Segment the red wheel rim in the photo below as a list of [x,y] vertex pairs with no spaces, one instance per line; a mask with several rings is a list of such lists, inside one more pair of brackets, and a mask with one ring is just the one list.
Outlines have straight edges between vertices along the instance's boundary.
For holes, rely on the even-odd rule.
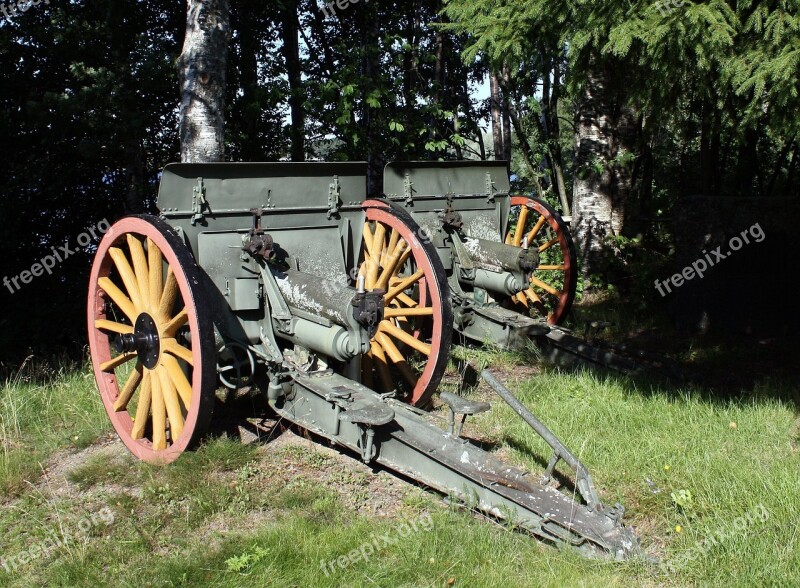
[[[117,433],[134,456],[148,462],[167,463],[173,461],[196,441],[210,417],[208,353],[209,338],[208,311],[198,296],[200,281],[197,269],[187,249],[166,224],[153,217],[127,217],[112,225],[99,244],[91,272],[87,311],[89,342],[94,372],[102,401]],[[144,365],[142,351],[124,354],[112,351],[111,340],[122,328],[137,325],[132,331],[135,335],[144,313],[152,318],[160,339],[150,349],[158,348],[154,367]],[[150,379],[150,409],[144,415],[147,423],[141,422],[141,414],[132,416],[128,405],[136,397],[138,410],[140,401],[144,402],[146,383]],[[120,250],[133,273],[133,284],[139,288],[131,287],[120,268]],[[141,377],[130,375],[126,382],[120,383],[120,368],[133,364],[131,372],[141,372]],[[165,448],[155,425],[166,412]],[[188,328],[191,349],[181,343],[178,330]],[[140,416],[138,431],[150,426],[150,438],[145,433],[140,439],[134,429],[135,416]],[[109,368],[122,355],[135,355],[118,366]],[[158,294],[157,274],[160,273],[163,290]],[[175,370],[176,364],[184,374],[183,384]],[[114,404],[123,396],[127,398],[122,408]],[[126,385],[138,379],[139,382],[130,392]],[[171,273],[178,287],[172,288]],[[145,250],[144,267],[140,252]],[[158,271],[150,271],[151,267],[161,266]],[[175,306],[186,311],[175,313]],[[164,313],[159,308],[170,306]],[[126,300],[120,298],[120,293],[127,296]]]
[[[397,380],[385,381],[395,371],[409,388],[406,399],[411,404],[423,406],[436,390],[446,366],[450,340],[452,319],[446,293],[446,279],[435,251],[430,244],[423,241],[421,230],[406,213],[391,208],[387,203],[379,201],[367,201],[363,204],[367,226],[374,222],[375,232],[365,233],[365,237],[379,242],[380,252],[376,254],[378,271],[373,273],[373,280],[369,276],[370,249],[365,243],[364,260],[360,266],[360,273],[366,277],[366,288],[380,287],[387,290],[385,297],[387,315],[381,323],[377,334],[371,341],[371,351],[362,358],[362,376],[365,384],[375,388],[385,388]],[[409,251],[406,261],[398,265],[395,280],[385,284],[373,283],[376,272],[379,278],[399,253]],[[395,297],[393,288],[402,286],[416,275],[420,275]],[[422,369],[410,367],[409,359],[422,364]],[[408,260],[415,273],[399,273],[410,265]],[[384,235],[378,233],[380,224],[384,229]],[[409,368],[413,373],[414,381],[410,381]],[[398,249],[404,241],[407,247]],[[407,293],[413,289],[413,297]]]
[[[534,310],[538,313],[547,317],[547,322],[556,326],[565,320],[574,299],[577,281],[574,246],[566,224],[554,209],[539,199],[523,196],[513,196],[510,200],[510,207],[520,207],[520,216],[514,231],[509,230],[504,242],[518,246],[521,238],[525,236],[530,237],[529,247],[537,247],[542,257],[539,268],[531,274],[531,287],[512,298],[512,304]],[[518,223],[521,217],[524,223]]]

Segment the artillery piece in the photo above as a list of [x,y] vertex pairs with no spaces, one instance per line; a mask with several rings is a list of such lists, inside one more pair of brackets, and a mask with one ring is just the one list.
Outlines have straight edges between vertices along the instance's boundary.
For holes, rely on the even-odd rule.
[[[621,523],[623,508],[603,506],[588,472],[575,456],[497,381],[485,373],[486,380],[554,449],[544,477],[511,467],[462,438],[455,419],[488,410],[490,405],[443,393],[440,398],[449,407],[451,427],[445,431],[430,423],[421,407],[429,404],[447,365],[453,325],[469,337],[503,332],[508,339],[549,329],[545,322],[516,313],[522,326],[511,328],[502,308],[480,292],[506,293],[519,303],[521,292],[534,302],[526,284],[544,256],[515,244],[521,230],[516,228],[509,244],[478,237],[490,202],[502,232],[508,229],[509,196],[502,191],[478,196],[449,190],[422,200],[413,193],[403,206],[396,198],[365,199],[366,165],[359,163],[310,163],[234,164],[173,164],[163,170],[158,199],[161,217],[131,216],[116,222],[100,241],[91,273],[87,317],[93,367],[103,403],[120,438],[134,455],[149,462],[168,463],[198,442],[211,421],[217,385],[234,388],[261,383],[270,408],[281,417],[359,455],[364,460],[401,473],[489,515],[507,519],[548,542],[570,545],[587,555],[623,558],[638,553],[638,541]],[[579,502],[548,484],[559,460],[573,469]],[[441,170],[439,185],[454,184],[460,172]],[[503,182],[499,166],[492,166],[492,182]],[[556,304],[549,320],[556,321],[563,308]],[[461,169],[485,177],[477,165]]]
[[578,278],[575,248],[567,225],[552,205],[534,196],[510,195],[507,162],[495,161],[391,162],[384,171],[384,198],[404,209],[423,230],[437,251],[448,276],[454,319],[454,328],[462,337],[477,343],[489,343],[506,348],[520,348],[533,341],[552,362],[599,366],[626,373],[632,373],[663,366],[665,359],[623,346],[591,344],[586,334],[609,324],[595,321],[588,323],[583,338],[562,327],[574,300]]

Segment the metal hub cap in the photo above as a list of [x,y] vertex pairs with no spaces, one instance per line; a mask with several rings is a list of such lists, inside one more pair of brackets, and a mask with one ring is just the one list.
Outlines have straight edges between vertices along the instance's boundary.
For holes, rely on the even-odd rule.
[[160,352],[160,340],[156,324],[152,317],[146,313],[142,313],[138,317],[132,334],[123,334],[118,337],[116,343],[116,348],[119,353],[128,353],[133,352],[137,353],[139,360],[145,368],[153,370],[157,365]]

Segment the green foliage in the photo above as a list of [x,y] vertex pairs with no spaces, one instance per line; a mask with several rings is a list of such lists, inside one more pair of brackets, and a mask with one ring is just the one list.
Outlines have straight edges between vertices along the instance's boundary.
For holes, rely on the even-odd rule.
[[691,509],[694,503],[694,499],[692,494],[689,490],[683,489],[679,489],[670,493],[670,497],[673,503],[684,512],[685,512]]
[[243,574],[249,570],[255,565],[269,557],[270,553],[269,549],[258,546],[254,546],[240,555],[230,557],[225,562],[229,571],[235,572]]

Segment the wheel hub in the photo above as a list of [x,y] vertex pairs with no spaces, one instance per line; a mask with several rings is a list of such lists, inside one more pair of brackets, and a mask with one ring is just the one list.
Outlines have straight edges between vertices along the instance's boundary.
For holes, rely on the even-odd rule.
[[156,367],[160,353],[160,340],[156,324],[152,317],[146,313],[142,313],[137,318],[133,333],[120,335],[116,341],[116,348],[119,353],[129,353],[133,352],[137,353],[139,360],[146,369],[153,369]]

